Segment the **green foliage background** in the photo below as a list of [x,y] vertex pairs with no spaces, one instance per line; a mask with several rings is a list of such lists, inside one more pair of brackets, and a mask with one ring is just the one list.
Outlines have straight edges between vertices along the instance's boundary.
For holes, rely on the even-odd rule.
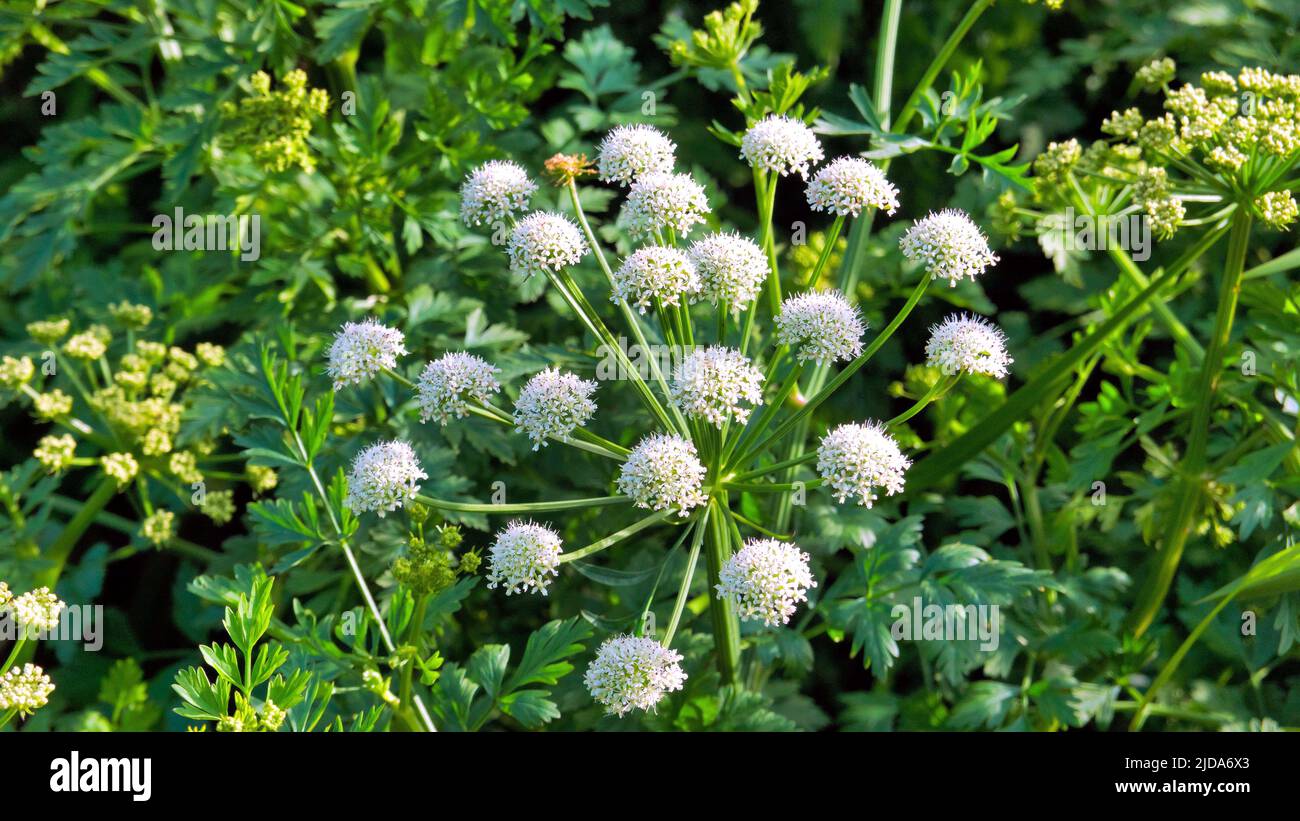
[[[713,3],[582,0],[201,0],[4,3],[0,6],[6,150],[0,167],[0,353],[37,355],[25,324],[65,316],[78,328],[109,320],[108,305],[124,299],[153,308],[150,338],[184,346],[223,344],[230,361],[188,392],[181,441],[215,441],[223,454],[277,447],[256,405],[267,402],[259,351],[265,344],[301,378],[309,408],[330,389],[320,364],[332,332],[344,321],[374,314],[403,329],[416,359],[463,348],[495,362],[506,385],[553,363],[590,375],[588,343],[545,282],[510,280],[498,247],[459,223],[457,187],[467,170],[489,158],[516,157],[536,173],[553,153],[588,153],[613,124],[647,120],[672,133],[682,165],[706,185],[719,222],[749,232],[756,225],[748,168],[708,128],[743,129],[725,72],[682,70],[665,53],[714,9]],[[582,687],[580,673],[602,635],[634,625],[647,599],[662,600],[683,556],[664,541],[622,545],[608,572],[564,573],[547,598],[497,596],[469,573],[418,612],[433,644],[420,659],[435,721],[444,729],[1115,729],[1126,726],[1149,684],[1214,605],[1206,597],[1289,545],[1299,520],[1294,427],[1273,392],[1296,396],[1297,286],[1287,265],[1249,281],[1232,350],[1257,352],[1259,378],[1230,380],[1214,430],[1218,473],[1166,608],[1140,638],[1122,626],[1164,516],[1161,507],[1181,445],[1167,414],[1185,405],[1194,373],[1148,315],[1079,362],[1071,401],[1030,407],[972,458],[945,464],[944,451],[1132,295],[1105,255],[1074,255],[1054,267],[1031,239],[1003,238],[1002,264],[980,283],[936,291],[869,367],[819,412],[818,425],[888,415],[920,384],[925,328],[956,308],[991,316],[1007,331],[1016,363],[1009,383],[972,382],[916,420],[906,444],[930,479],[871,511],[837,507],[816,496],[801,514],[796,537],[821,570],[815,619],[746,635],[757,660],[745,690],[719,689],[706,622],[694,601],[680,643],[692,678],[655,714],[622,722],[603,716]],[[144,511],[120,495],[79,541],[57,583],[64,599],[107,606],[106,647],[96,654],[61,645],[40,655],[60,689],[25,729],[178,729],[225,713],[179,702],[171,686],[181,668],[202,664],[226,608],[265,607],[275,618],[253,637],[282,647],[289,729],[387,728],[383,697],[360,677],[384,657],[372,632],[341,641],[335,620],[364,617],[341,557],[283,517],[313,489],[308,474],[277,463],[280,485],[257,506],[246,481],[229,478],[239,515],[220,526],[156,487],[178,512],[180,541],[208,550],[151,549],[135,531]],[[1300,7],[1288,2],[1068,2],[1063,12],[1002,0],[981,18],[935,85],[941,94],[951,72],[977,81],[998,122],[983,154],[1017,145],[1021,163],[1058,138],[1095,139],[1101,119],[1130,104],[1133,71],[1156,56],[1176,57],[1182,77],[1249,64],[1296,72]],[[1300,612],[1292,563],[1217,615],[1158,695],[1150,728],[1237,730],[1300,726],[1294,683]],[[415,441],[434,496],[482,500],[503,480],[512,500],[546,498],[559,476],[575,497],[606,494],[609,478],[582,455],[552,447],[539,453],[478,418],[441,429],[392,412],[399,401],[392,384],[337,395],[315,460],[326,483],[379,431]],[[756,89],[785,62],[828,72],[802,99],[832,122],[859,122],[851,86],[870,86],[882,4],[852,0],[796,0],[759,9],[765,33],[741,67]],[[45,480],[30,454],[48,427],[11,395],[0,411],[0,575],[17,590],[42,578],[42,555],[97,484],[93,469]],[[870,236],[856,296],[872,328],[884,326],[913,283],[896,242],[909,221],[949,205],[983,216],[1016,174],[952,172],[946,156],[920,151],[892,164],[904,209]],[[244,99],[257,70],[280,80],[297,68],[331,100],[306,143],[316,170],[261,168],[223,105]],[[932,600],[1005,605],[1008,631],[993,657],[957,645],[894,644],[885,589]],[[191,214],[259,213],[262,257],[153,250],[151,218],[179,206]],[[918,79],[967,3],[905,2],[895,72],[895,106]],[[388,568],[405,553],[406,520],[367,518],[360,526],[360,562],[403,630],[415,606]],[[1213,322],[1222,247],[1205,256],[1170,307],[1202,339]],[[602,403],[601,426],[620,442],[636,440],[644,411],[627,400]],[[552,522],[581,545],[610,530],[598,510]],[[1251,246],[1251,267],[1292,249],[1291,235],[1271,232]],[[484,516],[463,514],[464,551],[483,550],[491,537]],[[612,224],[614,190],[583,187],[587,211]],[[777,224],[809,218],[793,185],[777,205]],[[862,135],[828,137],[828,156],[868,149]],[[1156,251],[1163,265],[1191,244],[1182,238]],[[1241,635],[1241,610],[1258,613],[1257,634]],[[560,203],[558,190],[543,188],[534,207]],[[44,91],[55,92],[57,114],[40,113]],[[1106,482],[1107,505],[1093,505],[1094,481]],[[626,238],[610,229],[602,238],[627,253]],[[596,288],[600,274],[589,264],[577,277]],[[355,114],[342,115],[343,92],[355,93]]]

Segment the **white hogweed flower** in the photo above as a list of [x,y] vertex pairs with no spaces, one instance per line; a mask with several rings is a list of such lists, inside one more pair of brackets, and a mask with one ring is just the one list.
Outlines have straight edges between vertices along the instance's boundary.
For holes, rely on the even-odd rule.
[[953,375],[962,372],[987,375],[1000,379],[1008,375],[1008,366],[1014,361],[1007,355],[1005,334],[995,325],[979,317],[953,314],[939,324],[931,327],[931,335],[926,346],[927,364],[938,367],[946,374]]
[[435,418],[443,427],[453,418],[463,418],[469,411],[468,398],[485,404],[501,387],[495,375],[501,371],[480,357],[463,352],[451,352],[426,365],[416,383],[417,399],[422,423]]
[[535,212],[522,219],[511,233],[507,243],[510,271],[526,278],[538,273],[557,273],[567,267],[578,264],[588,251],[587,244],[579,227],[568,217],[557,213]]
[[764,375],[738,350],[721,346],[695,349],[678,364],[674,371],[670,392],[672,400],[687,416],[702,417],[720,429],[728,419],[734,417],[742,425],[748,421],[751,409],[741,404],[762,405]]
[[687,251],[688,257],[695,266],[701,282],[701,292],[715,304],[725,300],[733,315],[738,315],[757,297],[769,273],[768,262],[762,249],[751,240],[736,233],[714,233],[694,242]]
[[399,509],[414,499],[419,490],[419,481],[428,478],[420,466],[414,451],[408,443],[400,440],[378,442],[363,450],[355,457],[348,480],[348,492],[344,501],[345,505],[356,514],[374,510],[382,518],[389,512]]
[[839,291],[829,290],[801,294],[784,299],[780,313],[775,320],[779,343],[797,349],[797,358],[801,361],[811,360],[828,364],[840,360],[850,360],[858,356],[862,349],[861,339],[866,327],[858,312]]
[[806,178],[810,167],[820,162],[824,156],[822,146],[813,131],[801,121],[784,115],[769,115],[747,130],[742,139],[740,156],[754,168],[777,172],[784,176],[794,171]]
[[711,211],[703,187],[688,174],[655,172],[640,176],[631,185],[624,208],[629,228],[633,234],[644,237],[666,229],[672,229],[681,237],[687,237],[695,224],[704,222],[704,215]]
[[333,388],[336,392],[349,385],[359,385],[373,378],[382,370],[395,368],[399,357],[408,353],[404,343],[404,335],[400,330],[388,327],[371,318],[361,323],[347,322],[337,334],[327,353],[327,374],[333,379]]
[[687,255],[674,248],[658,245],[642,247],[628,256],[614,273],[614,285],[611,300],[616,303],[625,300],[636,307],[643,315],[656,301],[667,306],[679,306],[684,298],[699,292],[700,282],[695,266]]
[[604,138],[598,148],[597,164],[600,179],[626,186],[645,174],[658,173],[670,173],[674,167],[676,145],[659,129],[644,123],[615,127]]
[[10,603],[15,621],[21,629],[33,631],[51,631],[59,626],[61,613],[67,606],[47,587],[41,587],[12,599]]
[[549,527],[531,522],[514,521],[498,534],[489,551],[488,589],[504,586],[506,594],[536,592],[546,596],[552,577],[557,576],[562,552],[562,542],[558,534]]
[[0,677],[0,713],[15,709],[20,716],[26,717],[47,704],[48,698],[56,688],[49,676],[45,674],[41,667],[28,663],[20,667],[16,666]]
[[593,699],[607,708],[607,713],[621,717],[633,709],[652,710],[667,693],[682,689],[687,676],[680,666],[683,657],[669,648],[665,648],[652,638],[627,635],[618,635],[607,639],[601,646],[584,676],[584,681]]
[[874,208],[892,216],[899,206],[898,191],[888,180],[883,172],[867,160],[845,156],[836,159],[816,172],[806,191],[806,197],[811,210],[828,212],[840,216],[858,217],[863,209]]
[[880,423],[849,423],[838,426],[822,438],[818,451],[817,471],[831,488],[837,502],[842,503],[850,496],[856,497],[858,504],[870,508],[878,496],[876,490],[884,490],[889,496],[903,491],[904,475],[911,463],[902,453],[897,443]]
[[586,424],[596,411],[596,404],[589,398],[598,386],[596,382],[582,379],[575,374],[562,372],[555,368],[549,368],[531,377],[521,390],[515,405],[514,417],[518,431],[527,433],[532,442],[534,451],[547,444],[547,438],[565,439],[576,428]]
[[817,586],[809,568],[809,555],[795,544],[770,539],[750,539],[739,551],[728,558],[719,572],[720,583],[714,586],[719,598],[729,600],[743,619],[761,620],[768,626],[787,623],[796,610],[798,603],[807,601],[807,590]]
[[699,459],[695,444],[675,434],[651,434],[641,440],[623,464],[617,484],[620,493],[629,496],[637,507],[656,510],[677,509],[679,517],[687,517],[689,509],[705,504],[707,497],[701,492],[706,469]]
[[917,221],[906,233],[900,242],[901,250],[908,259],[921,262],[928,273],[937,278],[948,279],[951,288],[964,278],[974,279],[1000,260],[990,249],[986,236],[964,211],[956,209],[946,209]]
[[537,187],[523,167],[512,161],[492,160],[477,167],[467,176],[460,189],[461,198],[460,215],[466,226],[508,220],[515,212],[526,210],[532,195],[537,191]]

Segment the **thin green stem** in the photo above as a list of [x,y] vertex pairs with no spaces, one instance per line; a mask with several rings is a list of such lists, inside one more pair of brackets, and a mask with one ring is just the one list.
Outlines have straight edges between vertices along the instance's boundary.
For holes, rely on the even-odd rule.
[[587,546],[580,549],[563,553],[559,560],[562,564],[577,560],[601,551],[628,538],[645,529],[666,520],[671,516],[675,515],[675,511],[667,510],[657,512],[638,521]]
[[1204,501],[1206,456],[1209,434],[1209,420],[1214,408],[1218,384],[1223,372],[1223,358],[1231,333],[1240,293],[1252,222],[1249,209],[1239,208],[1233,217],[1225,266],[1221,283],[1214,328],[1199,375],[1187,449],[1179,468],[1177,506],[1169,530],[1126,620],[1126,627],[1139,637],[1149,628],[1164,601],[1177,570],[1182,554],[1195,526],[1195,518]]
[[468,503],[437,499],[418,494],[414,497],[419,502],[435,509],[468,513],[503,514],[546,512],[580,509],[626,503],[630,501],[629,497],[621,495],[533,503],[501,504]]
[[711,508],[706,507],[693,524],[692,543],[682,581],[674,605],[674,609],[662,641],[663,647],[670,647],[679,625],[694,577],[702,544],[707,528]]

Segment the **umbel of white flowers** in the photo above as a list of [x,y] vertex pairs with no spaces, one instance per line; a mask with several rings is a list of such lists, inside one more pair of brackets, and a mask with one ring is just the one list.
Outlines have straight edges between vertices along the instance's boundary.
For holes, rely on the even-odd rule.
[[672,399],[687,416],[703,418],[719,429],[732,417],[742,424],[748,421],[751,408],[742,403],[754,406],[762,404],[763,373],[752,365],[738,350],[721,346],[711,346],[693,351],[676,366],[670,391]]
[[15,709],[19,715],[25,717],[46,705],[55,687],[49,676],[45,674],[41,667],[28,663],[21,667],[15,666],[0,677],[0,713]]
[[701,489],[707,471],[700,460],[694,443],[678,435],[655,433],[643,438],[624,462],[617,483],[619,492],[630,497],[637,507],[656,510],[676,509],[681,517],[687,516],[690,509],[705,504],[707,500]]
[[801,121],[784,115],[769,115],[747,130],[742,138],[741,156],[754,168],[777,173],[783,176],[795,171],[805,178],[810,169],[825,157],[821,145],[813,131]]
[[810,556],[794,544],[772,539],[750,539],[739,551],[728,558],[719,573],[719,583],[715,587],[718,596],[730,600],[742,619],[762,620],[767,626],[787,623],[796,610],[799,602],[807,601],[807,589],[817,586],[808,565]]
[[546,445],[548,438],[564,439],[576,428],[585,424],[594,414],[597,407],[590,397],[597,387],[597,382],[582,379],[575,374],[562,372],[555,368],[549,368],[531,377],[521,390],[515,405],[514,417],[518,431],[526,433],[532,442],[534,451]]
[[488,588],[493,589],[499,586],[505,587],[506,594],[534,592],[546,595],[552,578],[557,575],[562,551],[562,541],[557,533],[549,527],[531,522],[514,521],[498,534],[489,552]]
[[626,186],[645,174],[660,173],[671,173],[675,163],[675,143],[655,127],[643,124],[635,124],[613,128],[601,142],[597,154],[597,168],[600,179]]
[[468,399],[486,403],[501,387],[495,375],[501,371],[482,358],[465,352],[451,352],[426,365],[416,383],[417,402],[422,423],[434,418],[444,427],[452,417],[463,418],[468,412]]
[[594,700],[606,707],[609,714],[621,716],[634,709],[651,710],[667,693],[682,689],[687,676],[680,665],[683,657],[671,649],[664,647],[652,638],[618,634],[608,639],[602,644],[584,676],[584,681]]
[[535,212],[523,218],[513,230],[507,242],[506,250],[511,271],[525,278],[536,274],[557,273],[565,268],[579,263],[588,250],[586,242],[579,227],[568,216],[546,212]]
[[851,157],[839,157],[817,171],[807,188],[806,195],[809,206],[814,211],[829,212],[841,217],[858,217],[863,209],[873,208],[893,215],[899,206],[898,191],[888,180],[881,170],[867,160]]
[[965,278],[973,280],[999,259],[992,251],[984,234],[965,212],[957,209],[946,209],[917,221],[906,233],[900,242],[901,250],[908,259],[921,262],[927,272],[936,278],[946,279],[952,287]]
[[394,368],[398,357],[406,354],[404,335],[399,330],[385,326],[372,318],[361,323],[347,322],[337,334],[327,353],[327,372],[333,381],[333,387],[336,392],[349,385],[358,385],[370,380],[382,370]]
[[537,186],[522,167],[515,162],[494,160],[481,165],[470,173],[462,185],[460,215],[466,225],[489,224],[510,219],[516,211],[527,210],[532,195],[536,192]]
[[17,625],[25,631],[51,631],[59,626],[61,613],[67,606],[47,587],[41,587],[9,600],[8,606]]
[[400,440],[377,442],[358,453],[354,460],[348,480],[348,491],[344,502],[355,514],[374,510],[382,519],[387,513],[401,508],[414,499],[419,490],[419,481],[428,478],[426,473],[421,469],[414,451],[408,443]]
[[786,298],[775,321],[778,341],[797,350],[797,358],[801,361],[811,360],[828,364],[838,360],[850,360],[858,356],[862,349],[861,339],[866,327],[856,307],[852,306],[839,291],[830,290],[805,293]]
[[964,315],[949,315],[941,324],[932,326],[930,338],[926,344],[927,364],[940,368],[946,374],[968,373],[986,375],[1001,379],[1007,376],[1009,366],[1013,361],[1008,355],[1006,349],[1006,338],[1001,329],[981,318]]
[[751,240],[734,233],[711,233],[689,246],[687,254],[700,279],[701,293],[715,305],[725,301],[732,315],[739,315],[750,302],[756,298],[769,272],[767,260],[761,248]]
[[700,281],[694,264],[687,255],[672,247],[653,245],[640,248],[627,257],[613,275],[614,284],[611,298],[613,302],[627,301],[643,314],[657,303],[667,306],[677,306],[700,289]]
[[687,237],[695,224],[704,223],[704,216],[711,210],[703,188],[690,175],[659,172],[653,172],[639,176],[631,185],[624,206],[623,214],[629,229],[634,235],[645,237],[667,230],[672,230],[680,237]]
[[878,497],[877,490],[884,490],[889,496],[903,491],[904,475],[911,463],[902,453],[897,443],[878,422],[865,424],[850,423],[841,425],[830,431],[821,441],[817,455],[817,471],[830,487],[838,502],[843,503],[848,497],[855,497],[858,504],[870,508]]

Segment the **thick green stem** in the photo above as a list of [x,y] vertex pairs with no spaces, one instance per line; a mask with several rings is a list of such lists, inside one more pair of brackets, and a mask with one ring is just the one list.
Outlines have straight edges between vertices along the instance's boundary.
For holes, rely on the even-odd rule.
[[1214,409],[1217,389],[1223,370],[1223,357],[1230,338],[1240,292],[1251,228],[1251,216],[1248,208],[1239,208],[1233,216],[1225,267],[1220,289],[1215,324],[1198,379],[1196,396],[1187,449],[1179,468],[1176,508],[1172,523],[1126,621],[1126,627],[1139,637],[1149,628],[1163,603],[1176,572],[1184,549],[1195,525],[1195,518],[1204,501],[1206,459],[1210,417]]
[[36,576],[37,586],[45,586],[53,588],[60,576],[63,568],[72,551],[81,537],[107,503],[118,492],[117,481],[109,477],[104,477],[91,495],[45,551],[42,558],[50,565]]
[[716,587],[720,582],[721,569],[731,554],[730,538],[723,518],[726,504],[724,495],[721,501],[715,497],[710,502],[707,538],[708,595],[713,624],[714,638],[718,669],[724,685],[739,685],[740,652],[739,621],[730,601],[717,595]]

